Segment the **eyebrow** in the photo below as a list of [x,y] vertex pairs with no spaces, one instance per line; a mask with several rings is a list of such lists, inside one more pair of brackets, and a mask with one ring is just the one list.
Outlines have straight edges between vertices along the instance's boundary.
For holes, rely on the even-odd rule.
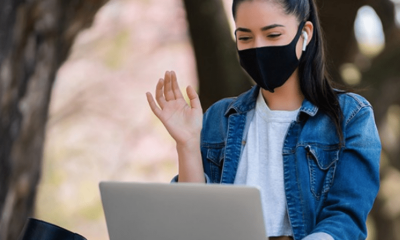
[[[264,31],[278,27],[285,27],[284,25],[276,24],[271,24],[273,25],[269,25],[261,28],[261,31]],[[235,33],[239,31],[246,32],[251,32],[251,30],[246,28],[242,28],[240,27],[236,29],[235,32]]]

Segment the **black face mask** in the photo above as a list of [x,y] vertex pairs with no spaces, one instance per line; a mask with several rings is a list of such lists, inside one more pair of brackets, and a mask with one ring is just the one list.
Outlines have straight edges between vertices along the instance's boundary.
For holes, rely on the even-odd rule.
[[282,86],[294,72],[298,66],[300,62],[296,54],[296,46],[304,26],[306,22],[302,22],[295,37],[289,45],[281,46],[271,46],[241,50],[238,50],[241,65],[259,86],[273,93],[275,88]]

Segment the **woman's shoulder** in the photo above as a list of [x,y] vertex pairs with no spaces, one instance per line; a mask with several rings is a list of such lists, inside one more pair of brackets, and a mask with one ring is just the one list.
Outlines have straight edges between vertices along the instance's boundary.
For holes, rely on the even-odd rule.
[[217,109],[222,109],[227,110],[231,104],[238,98],[236,97],[227,97],[229,98],[224,98],[219,100],[210,106],[210,108],[206,111],[211,111]]
[[229,110],[233,110],[235,112],[243,113],[248,111],[255,107],[255,105],[259,90],[257,86],[253,87],[249,90],[243,93],[236,97],[232,97],[224,98],[216,102],[209,107],[206,112],[206,115],[211,115],[218,114],[219,116],[224,115],[228,115],[229,111]]
[[216,102],[209,107],[205,113],[204,117],[206,119],[218,117],[223,117],[228,109],[237,98],[238,97],[231,97],[227,98],[224,98]]
[[359,94],[352,92],[342,92],[338,94],[339,103],[342,111],[345,122],[348,123],[355,117],[356,117],[359,112],[368,112],[371,117],[373,117],[373,111],[372,106],[368,100],[364,97]]
[[354,105],[354,107],[360,107],[358,108],[367,107],[371,107],[371,105],[369,101],[364,97],[356,93],[352,92],[350,92],[338,91],[338,94],[339,102],[342,107],[346,105]]

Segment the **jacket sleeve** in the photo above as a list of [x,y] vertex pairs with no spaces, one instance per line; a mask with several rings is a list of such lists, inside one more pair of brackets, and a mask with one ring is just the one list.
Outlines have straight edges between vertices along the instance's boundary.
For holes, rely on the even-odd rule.
[[317,217],[317,223],[312,233],[322,232],[331,235],[334,239],[347,240],[354,240],[365,239],[367,235],[366,220],[379,190],[379,163],[380,159],[381,145],[371,105],[364,105],[344,120],[344,126],[343,130],[344,138],[344,146],[341,150],[339,160],[337,163],[333,184],[327,194],[321,210]]
[[311,234],[301,240],[334,240],[332,236],[326,233],[321,232],[318,232]]
[[[211,183],[210,179],[207,174],[204,173],[205,181],[206,185],[207,184]],[[178,183],[179,177],[179,175],[176,175],[171,181],[171,183]]]

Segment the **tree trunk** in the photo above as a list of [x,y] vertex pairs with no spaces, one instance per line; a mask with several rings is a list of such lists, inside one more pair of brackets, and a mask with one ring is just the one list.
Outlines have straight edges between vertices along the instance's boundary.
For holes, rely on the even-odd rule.
[[75,37],[79,31],[91,25],[94,15],[107,0],[71,0],[67,1],[57,0],[2,0],[0,4],[1,15],[0,20],[0,112],[1,119],[0,126],[0,209],[1,214],[0,233],[0,240],[17,239],[27,217],[32,216],[37,186],[40,179],[45,128],[52,87],[57,70],[66,58]]
[[381,20],[384,33],[385,37],[386,48],[390,47],[398,42],[397,39],[399,39],[399,33],[400,33],[398,28],[396,25],[396,15],[394,3],[390,0],[368,0],[367,3],[369,5],[374,9]]
[[239,64],[235,43],[232,38],[231,32],[223,5],[221,0],[204,0],[198,1],[188,0],[184,0],[191,38],[196,58],[198,78],[200,83],[199,90],[203,111],[216,101],[226,97],[233,97],[249,89],[252,83],[249,77],[242,69]]
[[322,27],[326,40],[327,60],[328,66],[333,79],[335,81],[339,83],[343,83],[340,73],[340,66],[344,63],[354,62],[354,58],[359,51],[354,31],[354,24],[358,10],[365,4],[366,0],[354,0],[350,1],[342,0],[329,1],[323,0],[317,0],[318,9]]

